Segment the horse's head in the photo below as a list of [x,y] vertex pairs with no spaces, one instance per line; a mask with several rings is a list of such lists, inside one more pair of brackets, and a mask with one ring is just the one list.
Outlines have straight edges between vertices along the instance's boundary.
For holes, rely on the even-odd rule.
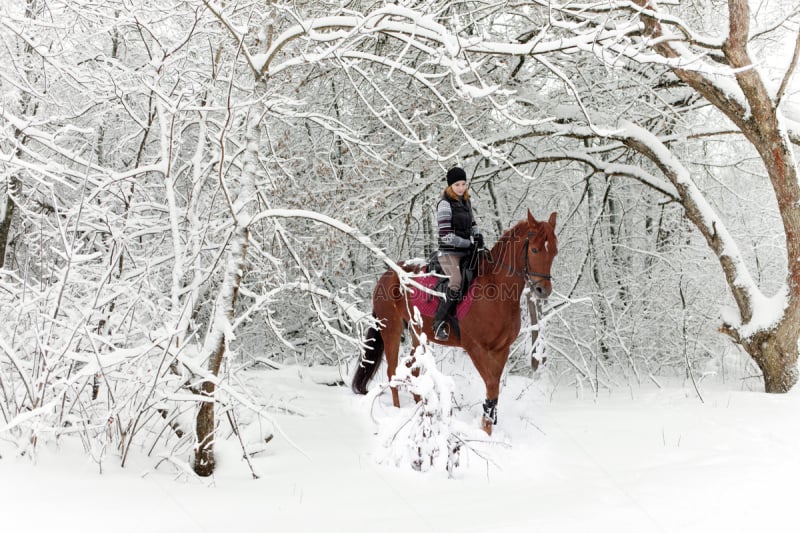
[[526,240],[525,261],[525,274],[531,285],[534,297],[545,300],[552,292],[551,265],[558,252],[557,239],[555,232],[557,213],[553,212],[550,216],[548,221],[537,221],[528,209],[527,219],[528,231]]

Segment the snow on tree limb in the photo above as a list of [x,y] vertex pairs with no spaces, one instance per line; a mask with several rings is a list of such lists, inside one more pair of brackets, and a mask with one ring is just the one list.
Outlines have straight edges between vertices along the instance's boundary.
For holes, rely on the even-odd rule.
[[261,220],[275,217],[282,218],[299,218],[313,220],[332,227],[350,236],[373,253],[377,258],[381,260],[392,270],[397,274],[403,286],[409,286],[426,293],[442,297],[442,294],[432,290],[414,280],[415,274],[407,272],[387,256],[383,250],[374,244],[370,238],[351,226],[321,213],[297,209],[269,209],[260,212],[251,218],[250,225],[254,224]]
[[[754,281],[735,241],[722,220],[706,199],[692,179],[689,170],[673,155],[669,149],[650,132],[639,126],[629,122],[622,122],[620,131],[615,136],[650,159],[670,180],[678,191],[687,216],[695,225],[719,258],[742,317],[741,324],[749,324],[753,319],[757,310],[766,308],[760,303],[768,301]],[[762,317],[757,317],[760,324]]]
[[[660,58],[655,60],[670,67],[677,76],[700,93],[734,122],[741,127],[743,118],[750,115],[748,101],[739,85],[732,78],[736,65],[721,65],[693,52],[679,36],[669,34],[656,18],[643,13],[642,18],[650,40],[648,44]],[[645,57],[644,55],[630,54],[629,57],[634,60],[654,61],[652,57]],[[648,0],[632,0],[642,8],[656,4]]]
[[[479,36],[465,36],[454,33],[429,14],[403,6],[387,5],[363,15],[337,15],[304,19],[285,30],[273,40],[268,50],[261,54],[253,54],[244,47],[244,32],[226,18],[221,7],[208,0],[203,0],[205,4],[223,24],[234,38],[243,48],[243,52],[252,70],[259,76],[270,77],[286,66],[272,66],[279,53],[295,40],[305,38],[317,43],[331,43],[329,48],[306,55],[300,62],[316,61],[331,57],[347,40],[378,34],[388,35],[402,40],[427,54],[434,54],[431,44],[441,48],[446,55],[440,55],[444,66],[451,68],[457,76],[463,68],[447,58],[453,58],[463,53],[472,53],[499,56],[523,56],[581,49],[599,43],[616,41],[629,34],[639,32],[639,25],[634,23],[610,29],[602,29],[596,33],[578,33],[568,38],[559,38],[548,41],[535,40],[514,43],[487,40]],[[296,65],[298,58],[289,58]]]

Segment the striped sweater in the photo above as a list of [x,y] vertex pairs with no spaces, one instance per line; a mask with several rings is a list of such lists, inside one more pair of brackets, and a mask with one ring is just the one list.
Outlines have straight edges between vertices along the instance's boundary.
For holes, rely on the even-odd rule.
[[437,207],[437,220],[440,252],[450,253],[463,252],[471,245],[470,237],[480,233],[472,211],[471,203],[452,199],[444,195]]

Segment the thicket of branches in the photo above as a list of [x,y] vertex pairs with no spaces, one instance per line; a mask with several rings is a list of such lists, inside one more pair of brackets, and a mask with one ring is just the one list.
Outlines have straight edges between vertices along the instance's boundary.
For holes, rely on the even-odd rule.
[[[546,306],[548,366],[556,382],[578,382],[593,390],[675,374],[696,377],[721,366],[738,348],[718,335],[720,304],[733,302],[719,263],[721,255],[690,216],[693,198],[665,177],[676,159],[719,218],[708,222],[738,243],[741,264],[765,294],[779,293],[786,280],[786,241],[779,206],[759,156],[734,122],[680,75],[683,65],[651,42],[653,19],[672,29],[687,47],[706,47],[717,72],[698,71],[714,80],[733,76],[720,51],[730,11],[711,2],[699,9],[600,3],[582,8],[535,2],[513,6],[480,2],[278,2],[15,0],[0,6],[0,89],[2,200],[0,207],[0,428],[26,451],[42,439],[77,433],[98,462],[110,452],[124,461],[132,446],[173,459],[193,450],[213,471],[213,428],[222,423],[236,429],[238,418],[269,420],[269,406],[237,376],[252,365],[319,364],[346,366],[358,356],[373,284],[390,259],[425,256],[435,249],[433,207],[443,187],[443,169],[460,163],[470,174],[479,220],[490,242],[530,209],[536,214],[560,211],[560,254],[554,267],[557,293]],[[764,58],[769,44],[789,42],[785,56],[763,78],[779,87],[792,68],[792,35],[799,31],[795,7],[778,18],[757,11],[750,49]],[[510,361],[510,371],[529,372],[527,347],[522,338]],[[664,148],[663,161],[651,156],[655,145]]]

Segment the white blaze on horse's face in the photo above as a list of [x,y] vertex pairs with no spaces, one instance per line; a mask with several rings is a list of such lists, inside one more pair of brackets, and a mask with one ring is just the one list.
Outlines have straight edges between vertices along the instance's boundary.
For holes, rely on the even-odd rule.
[[531,284],[533,295],[539,299],[547,299],[552,291],[552,278],[550,273],[553,260],[557,254],[557,239],[555,234],[556,212],[552,213],[547,223],[536,221],[532,214],[528,210],[528,223],[529,237],[526,261],[526,275]]

